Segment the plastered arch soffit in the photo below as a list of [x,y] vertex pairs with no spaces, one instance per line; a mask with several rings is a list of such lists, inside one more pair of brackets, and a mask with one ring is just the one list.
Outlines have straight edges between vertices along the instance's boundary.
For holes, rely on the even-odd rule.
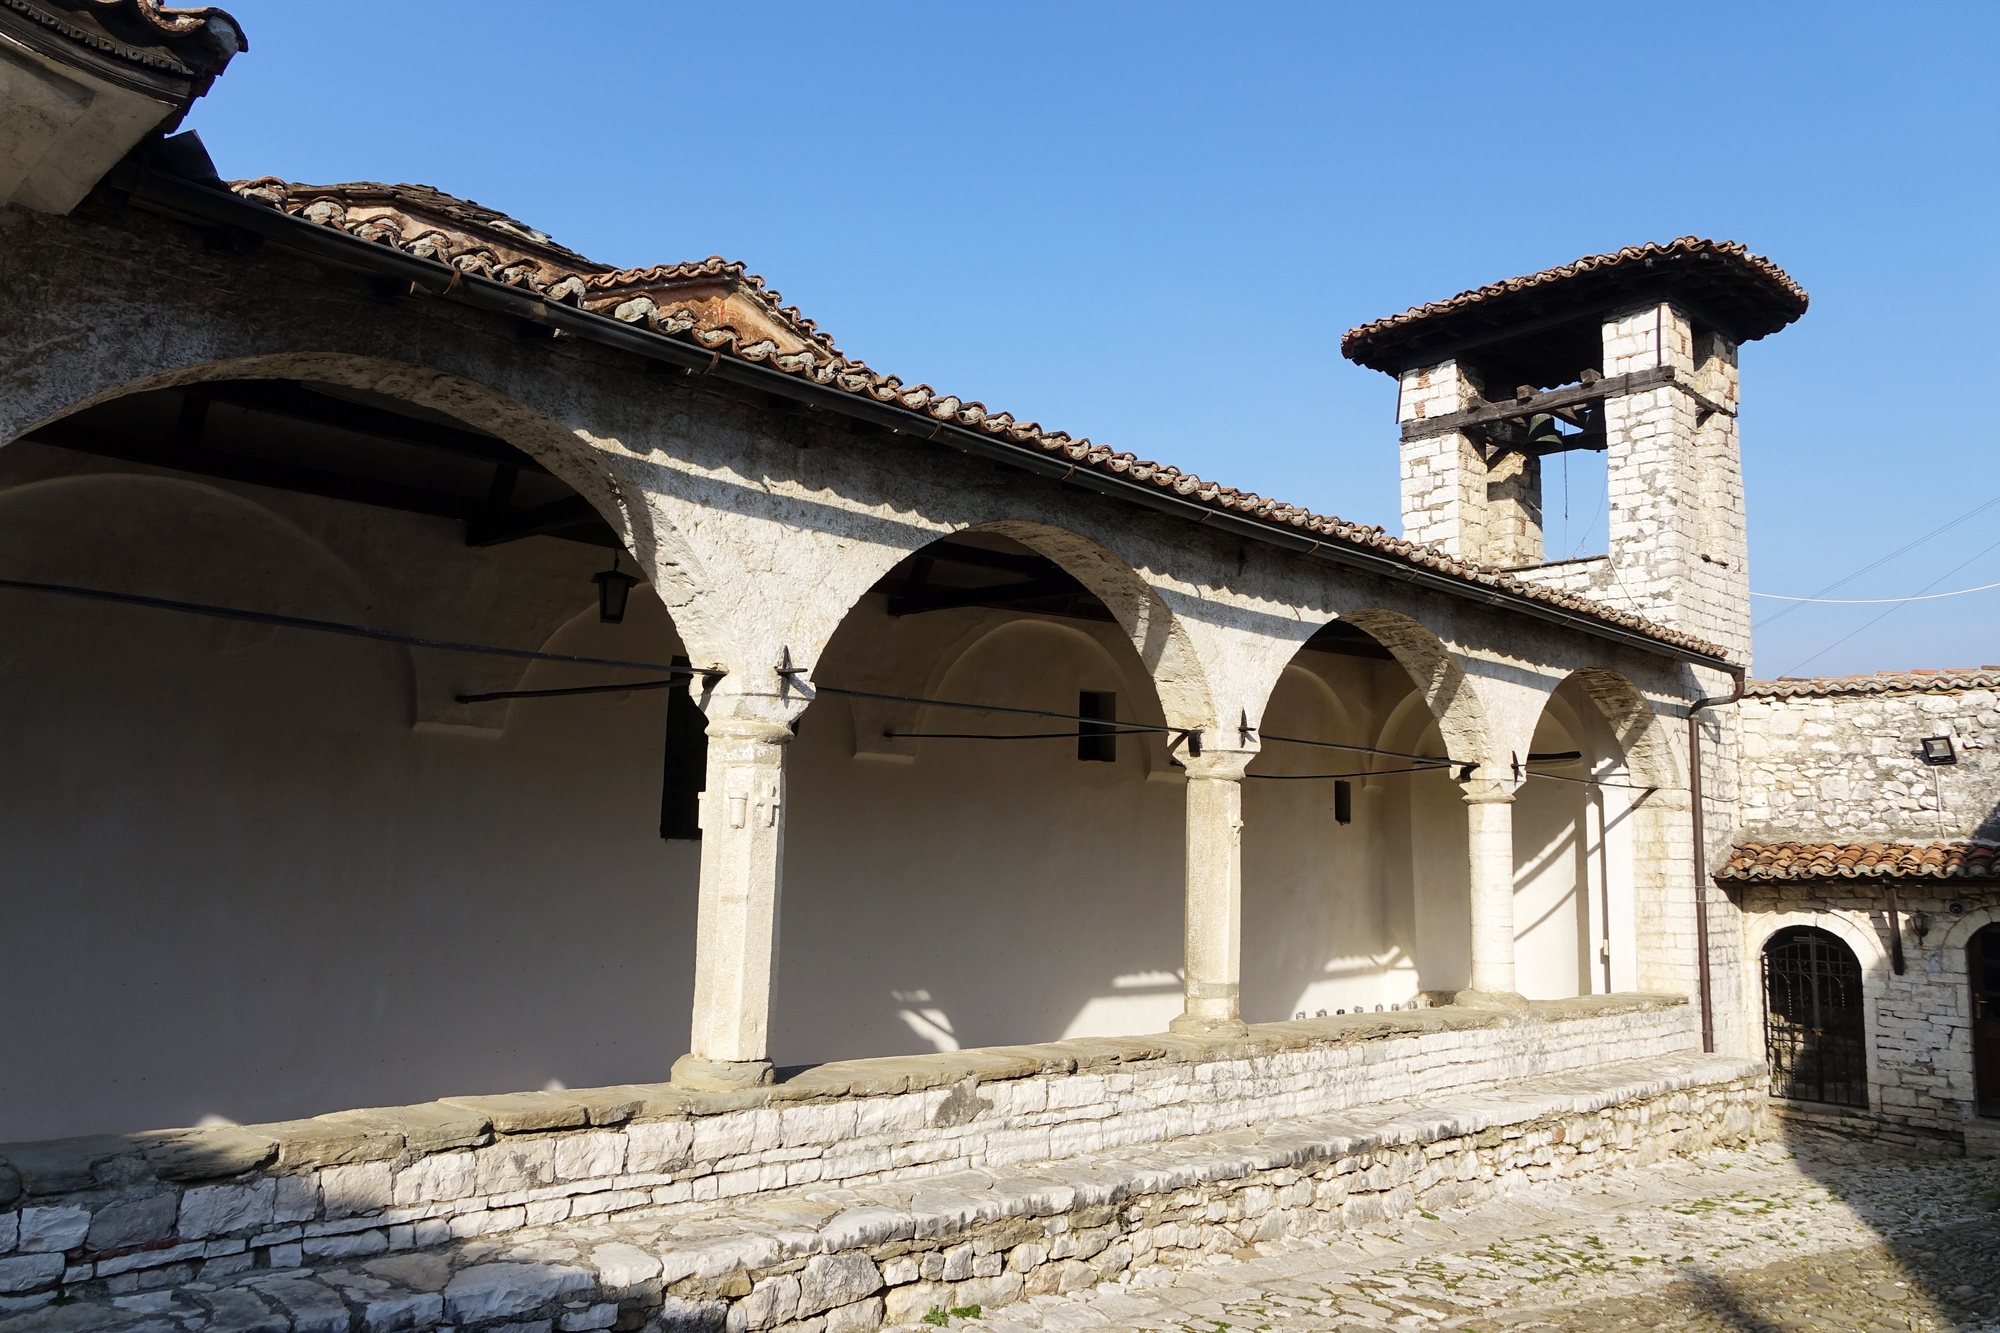
[[[1304,684],[1320,702],[1328,706],[1335,721],[1336,735],[1319,739],[1331,739],[1358,744],[1366,741],[1365,733],[1356,720],[1354,711],[1331,682],[1309,667],[1299,664],[1296,660],[1286,665],[1272,689],[1270,697],[1275,697],[1278,686],[1289,680],[1296,680]],[[1268,714],[1269,701],[1267,697],[1266,710]]]
[[[949,657],[940,656],[927,676],[921,696],[963,698],[967,690],[952,683],[953,677],[984,653],[1005,648],[1010,640],[1035,636],[1058,640],[1084,658],[1100,665],[1122,687],[1121,698],[1129,699],[1134,688],[1145,690],[1140,706],[1132,711],[1143,716],[1125,718],[1129,721],[1154,721],[1161,715],[1148,677],[1136,663],[1119,661],[1118,655],[1081,627],[1054,620],[1020,618],[985,627],[983,631],[958,641]],[[942,724],[948,717],[961,724],[965,716],[956,710],[921,709],[919,730],[930,730],[933,723]]]
[[1438,722],[1420,693],[1414,689],[1400,697],[1386,714],[1371,744],[1377,748],[1405,753],[1429,754],[1431,747],[1425,746],[1426,738],[1438,730]]
[[1214,731],[1221,721],[1215,717],[1209,681],[1188,632],[1149,584],[1124,560],[1094,540],[1053,524],[1017,519],[1003,519],[977,525],[965,531],[984,531],[1011,538],[1060,566],[1106,605],[1129,640],[1148,676],[1167,726],[1207,731],[1207,744],[1218,744]]
[[[1262,733],[1267,725],[1307,739],[1365,745],[1371,738],[1357,725],[1353,714],[1333,684],[1308,667],[1293,663],[1286,665],[1271,692],[1259,724],[1260,750],[1249,766],[1259,775],[1276,766],[1288,769],[1294,766],[1323,768],[1330,759],[1337,767],[1363,757],[1352,752],[1310,749],[1272,741]],[[1303,714],[1288,714],[1273,724],[1272,706],[1280,690],[1290,681],[1302,695]]]
[[1485,707],[1472,681],[1437,635],[1410,616],[1380,608],[1369,608],[1342,614],[1340,618],[1366,631],[1388,650],[1411,678],[1417,695],[1436,721],[1448,756],[1456,763],[1479,763],[1481,777],[1495,777],[1496,764],[1506,759],[1492,753],[1492,733]]
[[594,445],[569,428],[487,384],[427,367],[392,359],[337,352],[309,353],[290,352],[202,361],[120,382],[75,400],[20,433],[108,401],[138,393],[231,379],[298,379],[358,389],[442,412],[498,437],[537,460],[586,499],[618,535],[629,555],[641,564],[696,663],[728,661],[733,655],[726,615],[707,605],[710,583],[697,556],[679,532],[643,500],[643,493],[619,467],[619,456]]
[[[320,583],[338,588],[350,605],[334,614],[347,617],[376,597],[367,582],[344,558],[286,515],[235,492],[195,478],[114,471],[48,478],[0,489],[0,516],[13,504],[55,499],[60,503],[74,496],[138,486],[154,492],[184,495],[244,515],[246,528],[254,524],[311,555]],[[414,698],[419,671],[414,651],[407,645],[377,641],[377,646],[393,655],[407,695]],[[39,570],[10,571],[10,576],[42,581]],[[150,595],[163,595],[142,587],[111,589]]]

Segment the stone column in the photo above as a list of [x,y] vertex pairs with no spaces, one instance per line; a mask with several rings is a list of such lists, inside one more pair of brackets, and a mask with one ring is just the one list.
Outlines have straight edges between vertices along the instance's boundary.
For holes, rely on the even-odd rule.
[[1468,835],[1471,918],[1471,977],[1469,990],[1458,993],[1455,1004],[1515,1006],[1524,1003],[1515,986],[1514,856],[1511,811],[1513,792],[1505,783],[1491,780],[1469,780],[1464,785],[1469,818]]
[[792,734],[786,723],[755,717],[723,717],[710,723],[706,786],[701,801],[702,840],[691,1051],[673,1065],[672,1083],[698,1090],[724,1090],[767,1083],[773,1075],[768,1050],[771,986],[776,957],[783,853],[784,755]]
[[1241,780],[1252,754],[1243,752],[1213,752],[1187,760],[1185,899],[1185,1012],[1170,1022],[1171,1031],[1193,1034],[1236,1035],[1248,1031],[1240,1016],[1241,914]]

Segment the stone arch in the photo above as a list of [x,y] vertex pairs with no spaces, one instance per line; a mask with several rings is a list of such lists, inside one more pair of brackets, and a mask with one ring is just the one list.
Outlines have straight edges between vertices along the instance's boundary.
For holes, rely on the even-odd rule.
[[1762,973],[1764,952],[1774,935],[1791,927],[1814,927],[1833,935],[1850,949],[1861,966],[1866,1040],[1864,1045],[1870,1106],[1878,1106],[1882,1080],[1878,1064],[1877,1035],[1880,1031],[1880,1004],[1886,999],[1890,960],[1885,945],[1872,923],[1850,911],[1831,909],[1823,911],[1791,910],[1745,915],[1745,961],[1754,974],[1746,979],[1745,992],[1754,998],[1754,1004],[1744,1006],[1746,1021],[1751,1025],[1749,1049],[1762,1053],[1765,1048],[1763,1017],[1766,998]]
[[[1966,950],[1971,936],[1987,925],[2000,923],[2000,906],[1969,907],[1963,915],[1955,918],[1943,934],[1937,947],[1945,954],[1944,963],[1948,970],[1954,968],[1962,975],[1966,970]],[[1950,881],[1939,881],[1935,886],[1940,896],[1949,897]]]
[[138,393],[230,379],[298,379],[366,391],[445,413],[498,437],[539,461],[592,505],[618,535],[628,553],[641,564],[696,661],[721,663],[732,659],[726,609],[708,606],[710,581],[688,542],[616,465],[617,455],[597,447],[577,432],[492,385],[430,367],[390,358],[341,352],[288,352],[204,360],[113,383],[98,382],[91,392],[64,403],[6,434],[6,443],[41,426],[108,401]]
[[1408,615],[1380,608],[1368,608],[1346,613],[1339,617],[1367,632],[1387,649],[1412,679],[1417,692],[1437,722],[1448,756],[1455,762],[1489,766],[1496,761],[1487,711],[1470,679],[1446,645],[1430,629]]
[[1557,687],[1575,681],[1600,712],[1624,756],[1627,769],[1639,783],[1661,789],[1686,787],[1685,759],[1658,714],[1631,680],[1608,667],[1585,667],[1572,672]]
[[[1188,632],[1151,586],[1123,559],[1091,538],[1049,523],[1020,519],[997,519],[938,533],[938,540],[968,532],[986,532],[1011,539],[1059,565],[1108,607],[1144,667],[1166,726],[1198,730],[1216,725],[1207,678]],[[881,547],[876,560],[851,568],[849,582],[856,587],[834,629],[847,620],[860,596],[899,562],[923,549],[919,546],[909,548]]]

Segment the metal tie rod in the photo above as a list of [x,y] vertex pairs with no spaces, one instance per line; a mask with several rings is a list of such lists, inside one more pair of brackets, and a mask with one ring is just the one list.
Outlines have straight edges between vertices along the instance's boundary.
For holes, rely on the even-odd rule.
[[131,605],[208,617],[308,630],[445,651],[554,662],[659,671],[688,675],[724,675],[722,668],[701,669],[648,662],[611,659],[440,640],[358,625],[66,585],[0,578],[0,588],[34,592]]
[[[919,704],[973,711],[1005,713],[1067,721],[1098,723],[1108,727],[1118,727],[1140,732],[1177,736],[1188,741],[1190,755],[1200,755],[1200,730],[1135,722],[1127,722],[1009,706],[980,704],[879,693],[816,684],[812,687],[818,692],[893,702]],[[1069,738],[1074,738],[1075,733],[1064,733]],[[1108,734],[1103,731],[1088,734]]]

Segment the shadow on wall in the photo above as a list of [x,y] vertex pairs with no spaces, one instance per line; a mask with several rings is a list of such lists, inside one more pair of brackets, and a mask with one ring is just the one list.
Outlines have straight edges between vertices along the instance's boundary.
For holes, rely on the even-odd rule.
[[[593,696],[515,710],[504,736],[415,732],[407,651],[366,641],[6,591],[7,645],[0,657],[0,846],[7,847],[6,934],[17,944],[0,976],[0,1140],[130,1131],[224,1119],[247,1123],[450,1095],[661,1077],[686,1040],[695,874],[692,848],[658,838],[664,693]],[[344,556],[306,535],[333,502],[286,496],[271,509],[205,483],[126,475],[67,479],[0,492],[0,573],[350,622],[394,618]],[[600,550],[549,541],[520,557],[531,585],[573,598],[578,617],[550,643],[554,650],[663,660],[675,641],[658,602],[639,597],[625,626],[600,626],[589,608]],[[353,536],[389,562],[456,537],[442,520],[372,510]],[[528,687],[597,683],[602,672],[538,663]]]
[[[786,763],[789,808],[772,1058],[780,1064],[1048,1040],[1078,1031],[1159,1032],[1180,1009],[1183,788],[1133,736],[1117,736],[1108,761],[1079,759],[1074,723],[914,708],[903,715],[850,707],[838,696],[822,697],[804,716]],[[934,680],[889,674],[890,692],[1076,714],[1083,691],[1116,697],[1117,717],[1156,715],[1147,681],[1126,641],[1109,625],[1028,619],[992,609],[889,618],[877,598],[867,598],[823,654],[814,678],[825,683],[880,689],[879,676],[903,664],[939,668]],[[1057,735],[1013,742],[951,738],[857,745],[856,727],[975,735]]]

